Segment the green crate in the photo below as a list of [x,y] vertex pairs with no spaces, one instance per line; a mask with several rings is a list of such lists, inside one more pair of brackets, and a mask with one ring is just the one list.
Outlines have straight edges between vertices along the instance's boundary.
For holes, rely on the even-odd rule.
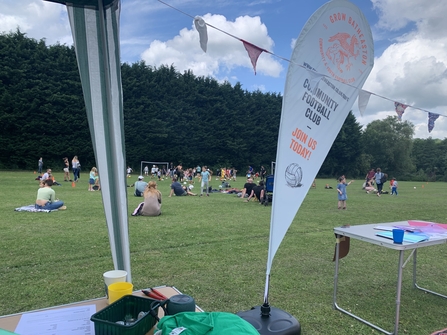
[[[136,319],[140,312],[147,312],[150,310],[153,299],[131,295],[127,295],[111,304],[111,305],[92,315],[91,319],[94,323],[95,327],[95,335],[144,335],[156,325],[156,321],[153,316],[148,313],[143,317],[131,325],[122,325],[115,322],[120,321],[124,321],[127,315],[131,315]],[[156,316],[158,313],[158,306],[155,310]]]

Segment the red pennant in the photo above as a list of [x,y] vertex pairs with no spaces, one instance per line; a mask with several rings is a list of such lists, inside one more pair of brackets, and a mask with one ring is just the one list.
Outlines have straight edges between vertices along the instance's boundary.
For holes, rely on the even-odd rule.
[[247,51],[253,67],[254,68],[255,76],[256,74],[256,66],[257,60],[260,54],[264,51],[267,51],[265,50],[260,48],[255,45],[248,42],[244,40],[240,39],[242,42],[246,50]]

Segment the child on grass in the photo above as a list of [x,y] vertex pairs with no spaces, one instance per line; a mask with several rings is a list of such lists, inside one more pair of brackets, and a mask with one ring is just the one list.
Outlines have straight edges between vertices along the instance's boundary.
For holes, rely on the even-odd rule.
[[90,170],[89,181],[89,187],[88,191],[94,191],[93,187],[94,187],[98,178],[97,169],[96,167],[92,167],[91,172]]
[[339,184],[337,185],[338,199],[338,209],[342,209],[345,210],[346,208],[346,202],[347,198],[346,187],[355,181],[352,180],[348,183],[346,185],[346,180],[344,176],[343,176],[339,178]]
[[398,193],[397,190],[398,186],[398,182],[397,182],[396,178],[393,177],[393,183],[391,189],[392,190],[391,195],[395,194],[397,197]]

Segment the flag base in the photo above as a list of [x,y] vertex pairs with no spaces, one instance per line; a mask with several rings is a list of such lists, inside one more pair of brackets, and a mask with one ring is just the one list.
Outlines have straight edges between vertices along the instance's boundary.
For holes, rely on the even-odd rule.
[[271,307],[267,304],[260,306],[254,306],[251,310],[238,312],[236,314],[254,326],[261,335],[268,335],[272,334],[277,335],[301,335],[301,327],[298,321],[293,316],[286,312],[275,307]]

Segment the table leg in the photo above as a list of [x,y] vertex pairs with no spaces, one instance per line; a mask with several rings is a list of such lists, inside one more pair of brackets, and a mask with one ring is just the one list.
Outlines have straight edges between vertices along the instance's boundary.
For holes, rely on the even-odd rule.
[[[333,305],[333,309],[337,310],[348,315],[369,326],[379,331],[388,335],[397,335],[397,333],[393,332],[389,332],[375,325],[344,309],[340,307],[337,303],[338,276],[339,270],[339,247],[341,235],[336,235],[336,241],[335,264],[334,286]],[[400,294],[399,292],[399,296],[400,298]]]
[[417,249],[415,249],[413,256],[413,287],[414,287],[423,291],[429,293],[433,294],[437,296],[442,297],[447,299],[447,295],[444,295],[437,292],[435,292],[419,286],[417,283],[416,274],[417,270]]
[[335,260],[335,266],[334,285],[333,304],[333,308],[336,309],[338,307],[336,302],[337,294],[338,282],[339,262],[339,250],[340,240],[338,240],[342,237],[340,235],[336,235],[336,241]]
[[399,322],[400,316],[400,308],[401,296],[402,280],[403,264],[404,254],[404,250],[400,250],[399,252],[398,269],[397,284],[396,305],[396,311],[395,320],[394,333],[392,334],[397,335],[398,333]]

